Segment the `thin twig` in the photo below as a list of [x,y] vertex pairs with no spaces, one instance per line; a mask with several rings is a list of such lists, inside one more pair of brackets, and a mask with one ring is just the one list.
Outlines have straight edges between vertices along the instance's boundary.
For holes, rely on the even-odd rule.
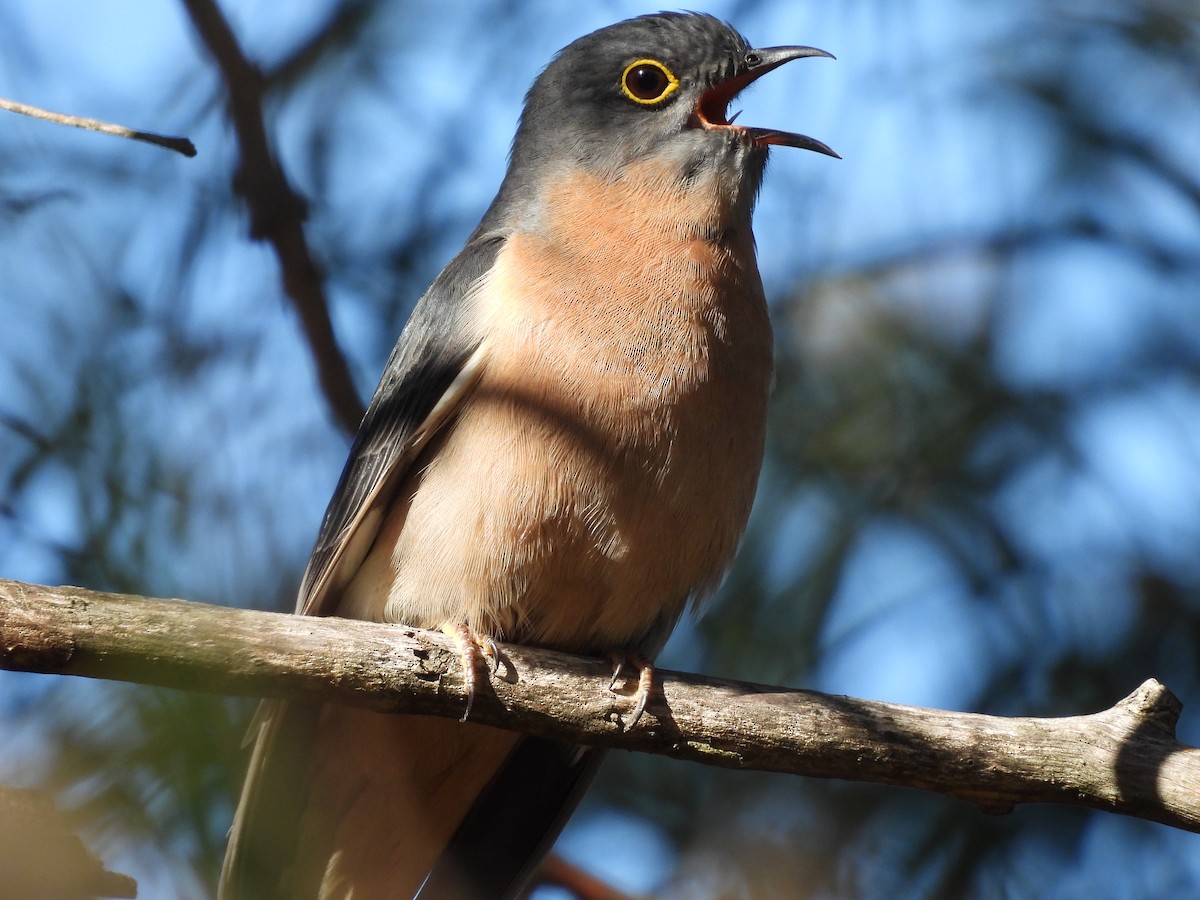
[[94,119],[58,113],[27,104],[0,98],[0,109],[66,126],[87,130],[144,142],[172,150],[190,158],[196,156],[196,148],[189,139],[182,137],[165,136],[150,132],[140,131]]

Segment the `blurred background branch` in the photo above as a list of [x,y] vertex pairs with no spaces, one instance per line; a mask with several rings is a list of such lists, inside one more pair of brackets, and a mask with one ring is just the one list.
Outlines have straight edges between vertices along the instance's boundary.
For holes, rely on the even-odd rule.
[[9,896],[40,900],[47,897],[56,900],[90,900],[97,897],[133,898],[137,896],[136,883],[130,877],[106,870],[100,860],[90,853],[72,829],[71,823],[55,809],[52,801],[38,792],[0,788],[0,888]]
[[[802,130],[839,148],[842,163],[774,153],[755,227],[777,334],[777,379],[768,462],[750,530],[729,581],[702,618],[681,628],[660,662],[672,668],[923,706],[1007,716],[1049,716],[1103,707],[1151,675],[1167,683],[1190,709],[1200,705],[1200,173],[1200,11],[1181,0],[902,0],[799,5],[781,0],[714,0],[704,6],[761,43],[821,45],[840,61],[766,80],[745,97],[745,121]],[[646,8],[620,0],[585,7],[473,0],[449,15],[433,1],[317,0],[303,4],[194,4],[221,12],[247,65],[229,85],[185,4],[18,0],[0,5],[0,94],[189,135],[204,152],[186,166],[159,151],[10,117],[0,138],[0,568],[6,578],[234,604],[249,596],[286,610],[345,454],[350,414],[331,419],[314,349],[288,303],[275,250],[247,238],[247,201],[230,186],[245,153],[228,102],[235,88],[257,96],[269,159],[308,214],[302,231],[356,398],[370,390],[415,299],[472,230],[499,183],[523,93],[550,55],[578,35]],[[625,891],[667,897],[1163,897],[1200,893],[1196,837],[1145,822],[1061,808],[1024,808],[997,818],[922,792],[693,766],[641,754],[614,754],[558,848]],[[0,781],[51,790],[113,870],[134,874],[145,896],[209,897],[231,812],[248,703],[183,693],[0,672]],[[1179,739],[1200,744],[1200,723],[1183,720]]]
[[243,54],[234,35],[215,0],[183,0],[194,26],[218,67],[227,92],[231,120],[237,136],[240,159],[234,179],[235,191],[245,200],[250,212],[250,237],[270,243],[278,259],[285,291],[300,317],[325,397],[335,421],[349,434],[354,434],[365,410],[335,336],[324,290],[324,277],[307,244],[303,224],[307,214],[307,202],[290,185],[275,156],[266,133],[262,105],[263,78],[261,72]]

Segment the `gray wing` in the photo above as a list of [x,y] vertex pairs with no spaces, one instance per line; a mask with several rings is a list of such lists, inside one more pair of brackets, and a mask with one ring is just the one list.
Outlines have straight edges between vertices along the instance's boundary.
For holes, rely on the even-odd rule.
[[[444,270],[420,299],[392,353],[351,448],[350,455],[328,507],[301,585],[297,612],[321,616],[336,613],[337,588],[354,574],[373,543],[387,505],[422,447],[452,415],[473,384],[479,362],[479,340],[467,322],[471,294],[493,264],[504,238],[487,237],[472,241]],[[296,847],[297,829],[306,800],[304,785],[320,707],[265,700],[250,731],[258,736],[230,834],[219,895],[230,900],[260,900],[291,897],[288,860]]]
[[352,446],[349,457],[327,509],[301,585],[297,607],[299,614],[332,615],[337,593],[359,567],[374,540],[394,490],[403,479],[420,450],[456,410],[478,376],[479,340],[466,320],[471,292],[492,266],[503,240],[492,236],[469,244],[443,271],[419,301],[391,355]]

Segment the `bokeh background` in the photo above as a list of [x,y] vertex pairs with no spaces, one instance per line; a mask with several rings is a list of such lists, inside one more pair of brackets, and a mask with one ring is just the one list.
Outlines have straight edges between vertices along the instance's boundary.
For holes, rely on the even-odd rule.
[[[748,537],[728,584],[703,617],[680,628],[662,660],[672,667],[887,700],[1008,715],[1081,713],[1105,707],[1155,675],[1186,702],[1181,738],[1200,742],[1200,9],[1192,0],[842,0],[699,3],[759,44],[810,43],[840,58],[798,62],[762,81],[740,101],[746,123],[799,130],[831,143],[845,160],[776,150],[757,214],[760,260],[776,323],[779,364],[768,459]],[[247,211],[230,184],[237,158],[220,79],[179,1],[7,0],[0,8],[0,97],[193,138],[197,159],[4,114],[0,124],[0,576],[237,605],[287,609],[348,445],[315,381],[315,366],[268,249],[249,240]],[[581,33],[650,8],[629,3],[224,0],[242,49],[263,69],[267,127],[290,182],[309,200],[308,239],[326,275],[334,328],[364,398],[415,299],[473,227],[498,185],[524,91],[551,54]],[[1179,897],[1200,894],[1200,838],[1147,823],[1069,809],[1029,808],[991,818],[962,803],[902,790],[706,769],[657,758],[616,753],[559,844],[561,852],[621,889],[667,897]],[[144,898],[210,896],[245,756],[238,747],[251,704],[186,693],[0,673],[0,783],[51,788],[110,867],[138,877]]]

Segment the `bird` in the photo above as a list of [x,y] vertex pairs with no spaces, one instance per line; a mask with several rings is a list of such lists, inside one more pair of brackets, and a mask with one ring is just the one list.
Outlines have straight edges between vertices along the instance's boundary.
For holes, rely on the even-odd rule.
[[[459,640],[465,676],[502,641],[618,659],[614,684],[632,664],[641,685],[629,722],[639,717],[654,682],[645,676],[681,614],[711,594],[725,575],[745,530],[763,458],[774,343],[750,225],[770,146],[789,146],[837,156],[826,144],[801,134],[734,124],[728,105],[749,84],[793,59],[831,55],[806,45],[755,48],[730,25],[703,13],[659,13],[618,22],[569,43],[541,72],[527,94],[499,192],[462,248],[421,296],[390,355],[326,512],[299,590],[297,612],[441,629]],[[603,752],[449,719],[265,700],[253,727],[256,741],[231,833],[219,890],[224,900],[279,898],[506,898],[519,896],[596,770]]]

